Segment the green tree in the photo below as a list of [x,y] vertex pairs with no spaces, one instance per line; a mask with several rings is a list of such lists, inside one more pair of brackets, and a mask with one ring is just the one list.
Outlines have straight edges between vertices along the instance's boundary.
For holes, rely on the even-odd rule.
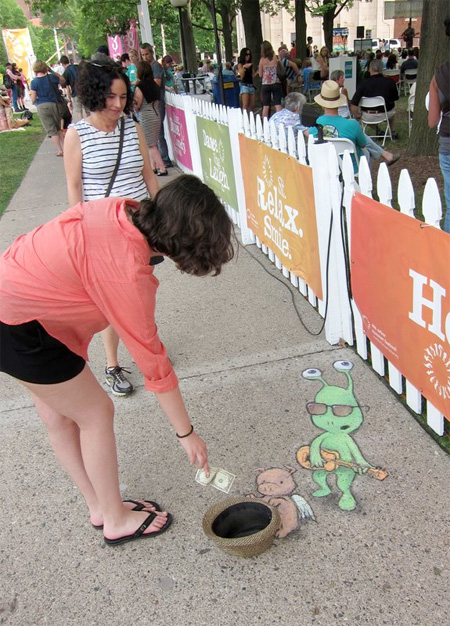
[[[23,11],[15,0],[0,0],[1,27],[8,29],[23,28],[27,26],[28,24],[27,20]],[[2,40],[0,47],[0,63],[3,67],[8,61],[6,49]]]
[[422,16],[422,23],[420,37],[420,56],[415,101],[412,131],[406,153],[412,156],[425,155],[436,155],[438,151],[438,137],[435,129],[428,129],[428,115],[425,105],[425,100],[431,80],[436,69],[450,59],[450,37],[445,34],[444,19],[450,19],[450,6],[447,0],[424,0]]

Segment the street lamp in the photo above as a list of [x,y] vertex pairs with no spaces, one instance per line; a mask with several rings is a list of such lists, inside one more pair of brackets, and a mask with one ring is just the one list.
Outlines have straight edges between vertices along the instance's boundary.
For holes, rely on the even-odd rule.
[[182,9],[187,6],[189,0],[170,0],[171,4],[174,8],[178,8],[179,12],[180,33],[182,53],[182,61],[185,72],[188,71],[187,64],[187,59],[185,42],[183,25],[182,16]]

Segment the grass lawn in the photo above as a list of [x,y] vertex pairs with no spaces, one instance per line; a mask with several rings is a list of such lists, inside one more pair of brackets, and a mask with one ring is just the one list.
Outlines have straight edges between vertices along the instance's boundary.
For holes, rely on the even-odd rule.
[[33,119],[28,126],[21,130],[10,132],[4,132],[0,133],[0,168],[2,184],[2,192],[0,196],[0,215],[4,212],[10,201],[23,179],[35,154],[45,137],[45,133],[38,117],[35,113]]

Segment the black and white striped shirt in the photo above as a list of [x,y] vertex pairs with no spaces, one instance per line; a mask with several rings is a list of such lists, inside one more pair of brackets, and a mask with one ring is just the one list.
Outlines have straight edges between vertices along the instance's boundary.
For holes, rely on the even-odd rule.
[[[83,118],[74,125],[80,139],[82,155],[82,172],[83,200],[87,201],[105,197],[108,186],[117,161],[120,136],[120,122],[112,133],[98,130]],[[122,154],[119,168],[110,195],[114,197],[128,197],[139,201],[148,197],[148,192],[142,173],[144,163],[139,146],[139,140],[134,120],[125,117],[124,141]]]

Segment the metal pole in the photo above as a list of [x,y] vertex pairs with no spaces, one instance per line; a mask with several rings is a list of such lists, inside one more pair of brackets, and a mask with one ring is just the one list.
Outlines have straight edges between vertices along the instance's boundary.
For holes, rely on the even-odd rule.
[[218,78],[219,86],[221,97],[221,101],[224,106],[225,104],[225,100],[223,82],[222,65],[222,61],[220,43],[219,36],[217,28],[217,21],[215,4],[214,0],[211,0],[211,10],[213,21],[213,25],[215,37],[216,51],[217,58],[218,62]]

